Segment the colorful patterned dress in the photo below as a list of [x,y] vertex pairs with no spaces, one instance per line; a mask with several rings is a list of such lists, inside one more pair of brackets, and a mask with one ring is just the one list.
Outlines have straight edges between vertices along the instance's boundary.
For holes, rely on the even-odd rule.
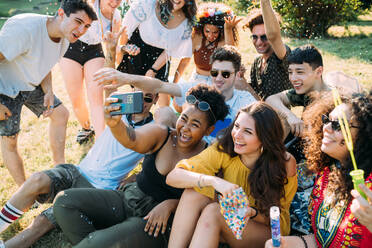
[[[372,234],[365,226],[361,225],[357,219],[353,215],[350,210],[351,202],[340,202],[331,208],[327,202],[329,202],[329,197],[325,196],[325,189],[327,188],[329,175],[330,171],[328,167],[318,174],[313,190],[309,207],[309,213],[311,217],[312,226],[318,247],[331,248],[347,248],[345,247],[363,248],[372,247]],[[367,187],[372,189],[372,172],[365,181]]]

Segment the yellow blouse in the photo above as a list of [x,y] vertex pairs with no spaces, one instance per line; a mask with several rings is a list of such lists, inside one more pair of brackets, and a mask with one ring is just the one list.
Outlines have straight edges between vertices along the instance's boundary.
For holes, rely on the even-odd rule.
[[[217,145],[214,144],[203,151],[199,154],[189,159],[181,160],[176,166],[190,171],[213,176],[222,169],[224,179],[230,182],[238,185],[243,188],[248,197],[249,202],[251,206],[255,207],[255,199],[250,194],[250,188],[247,180],[251,170],[244,165],[238,156],[233,157],[223,152],[217,150]],[[280,217],[281,225],[281,235],[288,235],[290,231],[290,220],[289,209],[293,198],[297,190],[297,175],[288,178],[288,183],[284,186],[285,195],[281,200],[281,213]],[[214,187],[207,187],[201,188],[195,187],[194,189],[198,192],[214,199]]]

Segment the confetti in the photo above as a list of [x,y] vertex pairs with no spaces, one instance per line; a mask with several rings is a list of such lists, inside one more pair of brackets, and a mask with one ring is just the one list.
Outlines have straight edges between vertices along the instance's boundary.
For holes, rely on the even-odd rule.
[[248,199],[245,193],[241,187],[233,191],[233,195],[229,198],[220,195],[218,196],[220,205],[221,212],[227,224],[232,231],[237,240],[241,240],[243,231],[249,219],[246,213],[247,213],[249,205]]

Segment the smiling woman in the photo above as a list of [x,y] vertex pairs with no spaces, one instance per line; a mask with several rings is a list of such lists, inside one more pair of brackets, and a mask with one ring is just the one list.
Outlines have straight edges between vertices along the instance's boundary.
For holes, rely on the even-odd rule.
[[196,17],[197,21],[193,31],[193,35],[192,39],[193,43],[193,50],[194,60],[196,67],[195,71],[192,75],[190,81],[193,82],[199,82],[211,84],[211,79],[209,73],[211,69],[210,57],[217,47],[221,47],[226,44],[229,45],[238,45],[238,32],[236,26],[239,23],[240,19],[236,19],[231,8],[223,3],[215,3],[209,2],[207,3],[202,3],[198,8],[197,16]]
[[[232,247],[245,247],[249,245],[253,247],[262,247],[266,239],[270,238],[269,217],[269,206],[277,206],[281,207],[281,234],[288,234],[290,229],[289,216],[289,207],[297,188],[296,164],[294,159],[286,150],[283,143],[283,129],[278,115],[270,106],[262,102],[258,102],[241,109],[234,121],[218,138],[218,142],[192,158],[180,161],[167,177],[167,183],[178,188],[187,188],[183,194],[176,212],[169,243],[169,247],[186,247],[189,243],[191,247],[217,247],[220,237]],[[248,196],[249,204],[247,215],[251,219],[244,230],[241,240],[236,240],[220,212],[219,204],[213,201],[216,191],[225,196],[231,195],[234,190],[241,186]],[[223,179],[214,175],[223,170]]]

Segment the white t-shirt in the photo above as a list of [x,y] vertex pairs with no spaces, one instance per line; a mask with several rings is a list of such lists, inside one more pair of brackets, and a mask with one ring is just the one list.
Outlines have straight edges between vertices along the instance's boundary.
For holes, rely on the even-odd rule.
[[[107,31],[111,31],[111,20],[108,19],[103,16],[99,7],[99,1],[101,0],[95,0],[94,4],[94,8],[98,18],[99,19],[92,22],[91,26],[84,35],[79,38],[79,40],[90,45],[93,45],[98,44],[102,42],[102,29],[105,34]],[[113,15],[113,23],[115,20],[119,21],[121,17],[120,16],[120,11],[116,8]]]
[[[110,128],[106,127],[103,133],[97,140],[86,156],[77,167],[81,174],[95,187],[101,189],[109,189],[113,190],[117,188],[121,181],[137,164],[145,155],[141,154],[125,147],[118,142],[111,132]],[[122,120],[128,124],[126,116],[122,116]],[[139,125],[134,128],[140,127]]]
[[134,30],[138,27],[142,40],[149,45],[166,50],[169,56],[179,58],[188,57],[192,57],[192,47],[191,34],[192,30],[188,23],[187,18],[175,28],[169,29],[163,26],[158,19],[156,15],[156,0],[137,0],[132,3],[130,8],[123,19],[122,25],[127,27],[128,38],[130,38]]
[[5,23],[0,32],[0,51],[6,59],[0,63],[0,93],[14,98],[18,95],[19,91],[33,91],[36,85],[37,87],[45,77],[64,54],[68,47],[69,43],[67,39],[61,39],[58,43],[51,40],[48,34],[46,24],[48,16],[44,15],[30,14],[21,14],[12,17]]
[[[212,144],[216,136],[217,132],[229,126],[234,119],[236,115],[241,108],[246,106],[256,101],[256,99],[247,91],[243,91],[234,89],[233,97],[226,101],[226,104],[229,108],[229,113],[226,117],[224,121],[217,121],[214,131],[212,132],[210,136],[205,137],[205,140]],[[176,84],[181,88],[181,97],[175,97],[175,102],[176,100],[177,105],[182,106],[185,102],[186,94],[189,89],[199,83],[184,83],[180,83]]]

